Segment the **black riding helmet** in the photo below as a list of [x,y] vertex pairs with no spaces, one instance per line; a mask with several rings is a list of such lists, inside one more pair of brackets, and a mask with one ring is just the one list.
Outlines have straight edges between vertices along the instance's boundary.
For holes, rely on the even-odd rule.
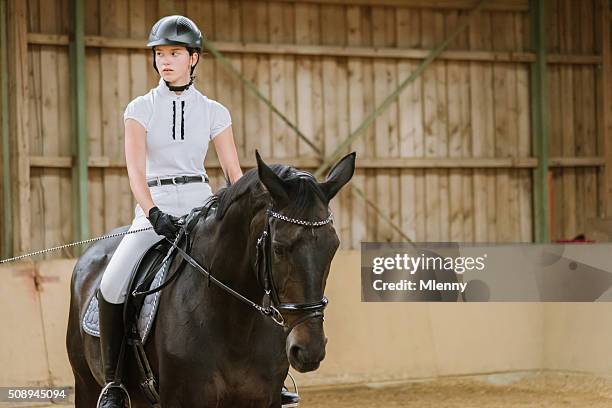
[[[152,47],[153,59],[153,67],[159,74],[155,59],[155,46],[164,45],[177,45],[186,47],[190,55],[200,52],[202,47],[202,36],[201,32],[195,23],[188,18],[180,15],[165,16],[159,20],[153,25],[148,38],[147,46]],[[195,65],[191,67],[191,78],[190,83],[183,87],[172,87],[167,84],[171,90],[180,91],[188,88],[193,83],[193,72],[199,60],[199,58]]]

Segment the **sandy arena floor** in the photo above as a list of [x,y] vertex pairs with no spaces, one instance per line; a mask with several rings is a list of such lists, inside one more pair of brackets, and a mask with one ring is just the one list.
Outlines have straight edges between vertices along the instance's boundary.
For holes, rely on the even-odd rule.
[[346,407],[359,408],[400,407],[413,408],[466,408],[499,408],[522,407],[527,408],[544,407],[548,408],[561,407],[572,407],[607,408],[612,406],[612,383],[597,377],[553,374],[530,379],[523,379],[507,385],[496,385],[479,380],[467,379],[447,379],[409,384],[393,387],[361,387],[349,389],[322,391],[310,391],[306,390],[302,391],[303,402],[300,408],[320,408],[327,407],[342,408]]
[[[373,408],[392,407],[421,408],[534,408],[538,407],[555,408],[578,408],[582,407],[597,408],[612,407],[612,381],[607,381],[601,378],[587,375],[563,374],[548,374],[530,378],[526,378],[504,385],[493,384],[492,377],[487,380],[464,378],[444,379],[406,384],[399,386],[363,386],[337,389],[331,388],[324,390],[305,390],[301,392],[303,400],[300,408]],[[22,404],[13,406],[21,408],[31,407],[42,408],[50,408],[73,407],[69,405],[35,405]],[[9,407],[10,405],[0,403],[0,407]]]

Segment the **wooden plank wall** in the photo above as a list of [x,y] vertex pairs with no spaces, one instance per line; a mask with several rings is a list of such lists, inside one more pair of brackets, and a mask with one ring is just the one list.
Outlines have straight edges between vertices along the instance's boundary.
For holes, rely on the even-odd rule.
[[[531,152],[528,64],[519,62],[465,61],[435,61],[351,147],[362,158],[488,158],[529,157]],[[190,16],[212,41],[412,48],[432,48],[449,34],[466,10],[433,9],[288,1],[176,0],[170,9],[165,3],[142,0],[86,0],[86,35],[121,38],[144,39],[153,23],[163,14],[175,12]],[[533,241],[531,170],[526,168],[452,169],[394,169],[370,168],[357,170],[354,181],[412,240],[486,242]],[[285,113],[327,155],[418,65],[419,60],[405,59],[227,53],[233,64]],[[152,68],[150,50],[87,47],[86,55],[88,136],[91,156],[103,156],[118,163],[124,160],[122,112],[129,101],[157,84],[158,76]],[[255,149],[279,162],[292,157],[316,157],[315,153],[209,55],[198,64],[196,85],[202,92],[226,105],[232,113],[239,157],[253,159]],[[30,154],[37,156],[70,156],[70,112],[68,47],[30,44]],[[600,153],[596,129],[595,67],[591,65],[552,65],[550,74],[551,106],[551,156],[594,156]],[[32,232],[34,249],[71,241],[70,169],[35,167],[32,171]],[[554,169],[554,212],[553,239],[570,238],[580,232],[586,218],[598,214],[598,168]],[[473,24],[450,46],[451,50],[527,51],[529,47],[529,18],[526,10],[487,10],[479,14]],[[96,167],[89,170],[90,232],[95,237],[132,219],[134,206],[125,167]],[[556,53],[598,53],[593,23],[593,1],[550,0],[550,46]],[[363,240],[396,241],[402,237],[347,188],[332,204],[343,248],[357,248]],[[35,33],[68,34],[68,0],[28,0],[28,32]],[[219,170],[208,169],[214,190],[224,184]],[[211,144],[209,158],[216,156]]]
[[[551,65],[548,70],[550,99],[550,155],[558,157],[603,155],[603,147],[597,136],[603,131],[598,128],[597,100],[600,86],[596,80],[598,67],[590,65]],[[556,168],[552,170],[552,207],[551,240],[571,239],[577,235],[585,233],[585,220],[603,215],[604,209],[603,201],[598,188],[600,175],[597,168]],[[601,54],[601,43],[596,34],[599,30],[599,19],[596,14],[598,1],[548,0],[548,47],[550,53],[567,54]]]

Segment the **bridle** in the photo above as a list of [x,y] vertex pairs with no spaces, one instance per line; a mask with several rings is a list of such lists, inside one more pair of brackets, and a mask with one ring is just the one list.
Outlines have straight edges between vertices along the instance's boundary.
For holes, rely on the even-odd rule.
[[[257,271],[258,280],[263,284],[264,292],[264,297],[262,302],[262,306],[269,311],[269,315],[277,324],[290,329],[310,319],[317,318],[324,319],[324,310],[328,303],[327,297],[323,296],[320,301],[305,303],[289,303],[281,301],[274,281],[272,269],[270,220],[274,218],[297,225],[308,227],[319,227],[332,222],[333,218],[331,211],[326,219],[319,221],[310,221],[292,218],[276,212],[269,208],[266,213],[264,228],[256,244],[256,256],[255,267]],[[302,315],[287,325],[283,313],[298,314],[302,313]]]
[[[166,238],[172,245],[171,249],[162,263],[169,259],[172,251],[176,250],[181,257],[205,277],[209,282],[214,284],[236,298],[249,305],[262,314],[270,318],[278,325],[289,331],[301,323],[314,318],[324,319],[324,311],[329,301],[324,295],[320,301],[308,303],[297,303],[281,302],[274,282],[272,270],[270,219],[274,218],[297,225],[314,228],[328,224],[333,221],[333,215],[330,210],[327,219],[316,221],[310,221],[292,218],[274,211],[270,207],[266,211],[264,228],[256,243],[256,255],[255,266],[258,278],[264,289],[264,295],[261,304],[254,302],[217,279],[205,268],[186,252],[190,249],[189,238],[191,227],[196,224],[203,212],[207,214],[210,209],[209,205],[193,209],[186,219],[182,219],[182,224],[179,232],[174,242]],[[171,277],[157,287],[146,291],[135,291],[131,294],[136,297],[145,296],[161,290],[171,282],[178,274],[182,268],[179,267]],[[303,314],[288,324],[283,312],[289,314]],[[177,244],[185,237],[185,250]]]

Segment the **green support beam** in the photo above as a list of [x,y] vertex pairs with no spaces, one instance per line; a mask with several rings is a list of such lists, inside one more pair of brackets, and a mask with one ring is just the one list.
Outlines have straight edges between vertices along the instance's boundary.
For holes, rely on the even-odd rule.
[[[72,34],[70,38],[69,52],[71,75],[72,108],[73,126],[72,148],[73,160],[72,174],[74,240],[81,240],[89,238],[88,217],[88,144],[86,128],[86,85],[85,62],[84,9],[84,0],[71,0],[71,28]],[[76,251],[80,254],[83,248],[78,247]]]
[[538,166],[533,172],[533,205],[534,211],[535,241],[539,243],[549,242],[549,181],[548,176],[549,166],[549,128],[547,72],[546,58],[547,54],[546,45],[547,41],[546,32],[546,0],[530,0],[530,10],[532,41],[532,47],[536,55],[536,61],[530,65],[530,76],[531,82],[530,91],[532,119],[532,146],[534,155],[538,158]]
[[0,0],[0,79],[1,97],[0,101],[2,125],[1,129],[2,145],[2,179],[3,221],[3,235],[2,258],[5,259],[12,256],[13,252],[12,215],[12,204],[10,174],[9,128],[8,95],[8,79],[7,34],[6,30],[8,26],[7,5],[7,0]]

